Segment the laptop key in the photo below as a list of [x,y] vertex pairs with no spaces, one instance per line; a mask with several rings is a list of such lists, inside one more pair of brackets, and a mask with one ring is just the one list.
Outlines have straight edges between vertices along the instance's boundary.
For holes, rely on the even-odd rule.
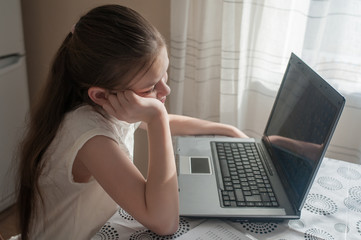
[[220,162],[220,165],[223,177],[230,177],[230,175],[227,163],[227,162],[222,160],[218,162]]
[[224,206],[230,206],[231,205],[230,201],[223,201]]
[[262,200],[261,201],[261,196],[259,195],[253,195],[251,196],[245,196],[246,201],[249,202],[261,202]]
[[229,198],[231,201],[235,201],[236,200],[234,192],[229,192]]
[[259,195],[260,193],[256,188],[255,190],[251,190],[251,193],[254,195]]
[[237,202],[237,206],[241,207],[245,207],[246,206],[246,202]]
[[246,203],[248,207],[254,207],[255,205],[255,203],[253,202],[248,202]]
[[227,186],[233,186],[233,183],[231,182],[224,182],[224,185]]
[[235,189],[235,194],[237,201],[242,202],[246,201],[245,200],[243,193],[241,189]]
[[270,199],[267,193],[261,193],[260,195],[262,199],[262,201],[266,202],[270,201]]
[[244,191],[244,193],[243,191],[244,195],[251,196],[252,196],[252,195],[251,191]]

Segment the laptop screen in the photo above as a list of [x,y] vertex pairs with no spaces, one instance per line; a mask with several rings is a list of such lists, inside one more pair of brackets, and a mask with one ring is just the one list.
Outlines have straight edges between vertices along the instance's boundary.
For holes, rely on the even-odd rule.
[[297,206],[301,206],[303,197],[309,190],[310,183],[313,179],[313,174],[318,167],[319,163],[323,156],[335,126],[344,103],[343,97],[339,94],[319,76],[298,58],[293,53],[286,71],[265,131],[265,135],[273,158],[277,160],[276,166],[281,172],[282,177],[288,187],[292,192],[294,202]]

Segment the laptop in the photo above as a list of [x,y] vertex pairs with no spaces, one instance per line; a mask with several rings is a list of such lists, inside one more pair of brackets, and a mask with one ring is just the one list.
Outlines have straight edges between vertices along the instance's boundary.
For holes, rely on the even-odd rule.
[[231,218],[243,221],[279,221],[299,218],[308,193],[319,168],[346,101],[337,91],[298,57],[292,53],[261,140],[251,138],[245,139],[214,136],[191,136],[175,137],[174,142],[174,148],[177,167],[180,207],[180,216]]

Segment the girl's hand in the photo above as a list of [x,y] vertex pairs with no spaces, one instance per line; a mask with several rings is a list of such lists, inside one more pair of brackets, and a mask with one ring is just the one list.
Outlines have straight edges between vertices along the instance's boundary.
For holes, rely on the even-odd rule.
[[166,110],[164,104],[158,100],[153,98],[146,98],[138,96],[137,94],[130,90],[127,90],[122,92],[112,93],[108,95],[108,101],[102,105],[103,109],[109,114],[115,117],[120,120],[132,123],[140,121],[144,122],[148,124],[153,121],[156,117],[167,111]]
[[225,127],[228,131],[227,130],[227,135],[231,137],[242,138],[250,138],[247,135],[237,128],[233,126],[229,125],[225,125]]

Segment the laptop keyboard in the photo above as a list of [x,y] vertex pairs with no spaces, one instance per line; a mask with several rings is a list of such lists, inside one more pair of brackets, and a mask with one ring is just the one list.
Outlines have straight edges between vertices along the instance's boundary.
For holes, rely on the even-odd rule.
[[223,203],[223,207],[277,207],[278,203],[263,165],[256,147],[255,143],[216,142],[215,144],[223,177],[224,190],[221,190],[221,198]]

